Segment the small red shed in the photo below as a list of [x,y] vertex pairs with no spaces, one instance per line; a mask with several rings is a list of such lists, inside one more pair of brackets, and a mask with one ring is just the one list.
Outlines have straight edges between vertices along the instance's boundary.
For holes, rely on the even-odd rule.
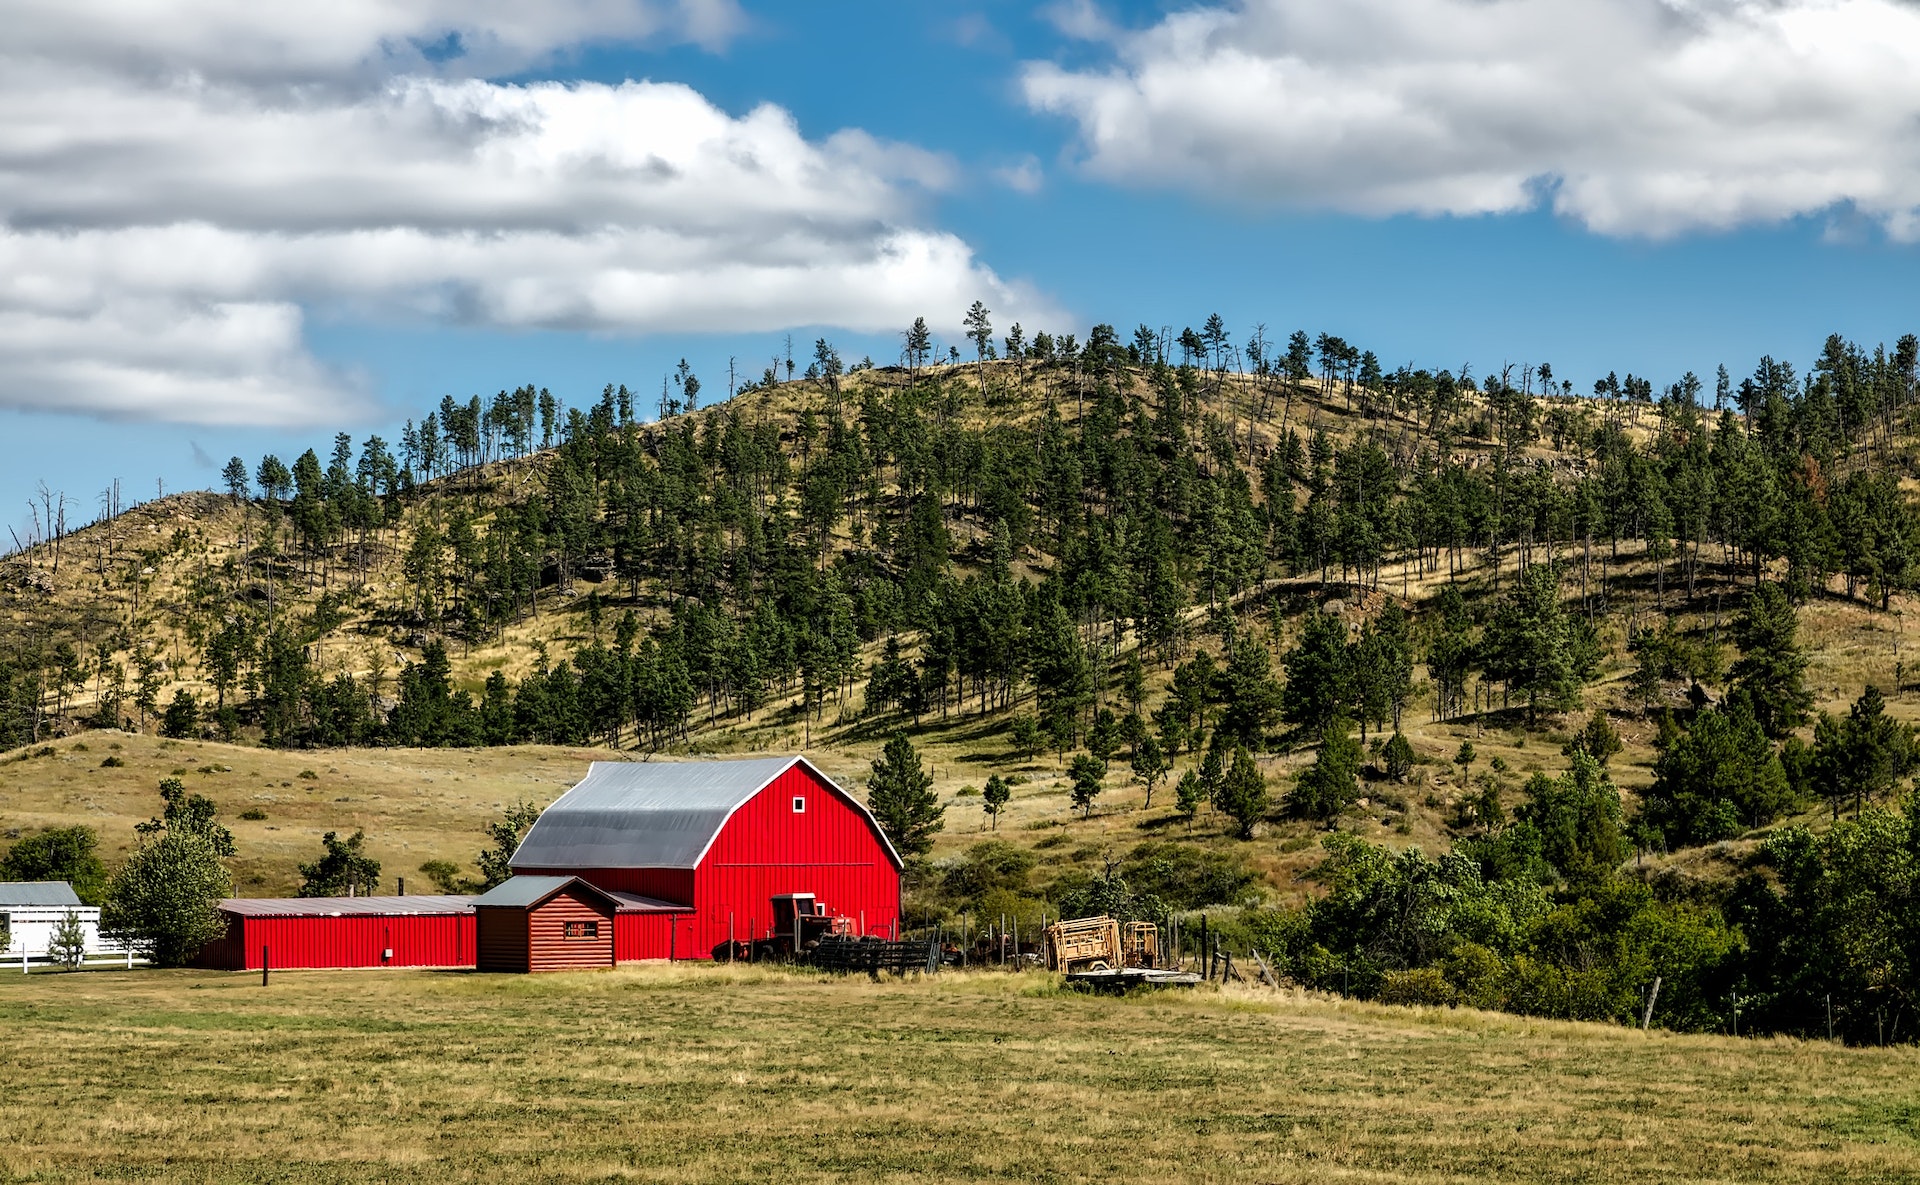
[[728,941],[765,937],[774,925],[774,896],[811,893],[826,914],[845,919],[855,932],[890,933],[899,921],[901,860],[866,806],[801,756],[741,760],[690,762],[595,762],[585,778],[544,811],[510,861],[516,876],[578,877],[607,892],[646,899],[663,909],[621,914],[615,925],[615,959],[705,958]]
[[225,935],[204,947],[195,965],[212,969],[258,970],[265,956],[273,969],[385,967],[472,967],[475,953],[475,914],[472,896],[423,895],[343,898],[226,899],[217,906],[226,923]]
[[515,876],[475,899],[477,969],[481,971],[525,972],[590,969],[614,965],[615,921],[621,902],[610,894],[574,876]]

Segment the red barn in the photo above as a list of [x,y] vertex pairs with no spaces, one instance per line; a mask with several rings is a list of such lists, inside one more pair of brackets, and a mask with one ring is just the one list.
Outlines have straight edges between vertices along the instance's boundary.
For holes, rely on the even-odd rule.
[[473,967],[475,958],[475,917],[472,897],[423,895],[403,897],[228,899],[218,905],[226,925],[225,935],[204,947],[195,965],[225,970],[257,970],[266,957],[273,969],[384,967]]
[[826,914],[847,918],[856,932],[890,933],[899,922],[901,860],[866,807],[801,756],[706,762],[593,763],[586,778],[544,811],[510,861],[516,876],[577,877],[627,903],[615,916],[614,959],[701,958],[729,939],[747,940],[771,933],[775,895],[810,894]]

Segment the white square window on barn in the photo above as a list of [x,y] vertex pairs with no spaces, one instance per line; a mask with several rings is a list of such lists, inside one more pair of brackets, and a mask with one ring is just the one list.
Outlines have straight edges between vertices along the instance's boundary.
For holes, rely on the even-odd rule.
[[795,796],[792,800],[792,809],[794,813],[805,813],[806,807],[806,799],[802,796]]

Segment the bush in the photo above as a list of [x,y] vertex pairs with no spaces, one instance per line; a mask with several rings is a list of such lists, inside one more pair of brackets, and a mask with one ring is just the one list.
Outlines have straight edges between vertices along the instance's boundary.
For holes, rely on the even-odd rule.
[[1218,905],[1239,906],[1256,897],[1257,878],[1237,852],[1213,850],[1182,842],[1156,842],[1137,845],[1122,863],[1119,870],[1136,891],[1156,895],[1177,911]]
[[240,813],[239,818],[246,821],[263,821],[268,817],[265,811],[255,806]]
[[1457,1006],[1458,995],[1441,969],[1436,966],[1427,966],[1414,969],[1384,972],[1378,998],[1381,1003],[1411,1006]]
[[1383,748],[1382,755],[1387,776],[1397,782],[1404,782],[1411,773],[1415,760],[1415,754],[1410,744],[1402,734],[1396,731]]
[[419,871],[427,876],[437,889],[446,894],[457,894],[467,887],[461,881],[458,868],[453,862],[445,860],[431,860],[419,865]]

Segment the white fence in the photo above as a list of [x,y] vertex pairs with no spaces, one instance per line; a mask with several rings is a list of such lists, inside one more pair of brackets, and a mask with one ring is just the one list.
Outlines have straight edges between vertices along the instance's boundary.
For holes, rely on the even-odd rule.
[[[134,967],[147,965],[147,960],[130,951],[116,952],[89,952],[78,965],[82,968],[105,969],[130,969]],[[35,970],[64,969],[65,965],[46,953],[31,954],[23,949],[16,955],[10,952],[0,958],[0,967],[10,971],[16,965],[21,973],[30,973]]]

